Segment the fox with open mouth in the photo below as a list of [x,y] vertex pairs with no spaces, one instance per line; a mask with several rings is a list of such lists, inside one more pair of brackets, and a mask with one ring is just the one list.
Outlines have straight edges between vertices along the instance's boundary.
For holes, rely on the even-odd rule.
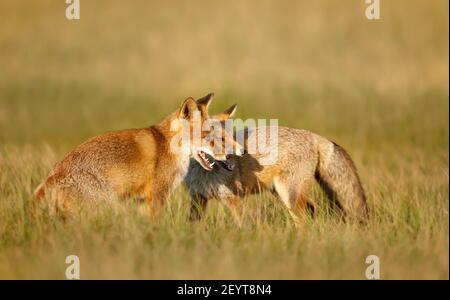
[[[209,122],[208,107],[213,97],[212,93],[200,99],[187,98],[177,110],[152,127],[108,132],[90,139],[78,146],[53,168],[43,183],[38,186],[34,193],[35,198],[43,200],[48,197],[54,197],[64,203],[71,203],[67,200],[94,201],[101,198],[112,199],[134,198],[141,199],[152,205],[162,205],[169,196],[172,190],[182,182],[187,173],[190,158],[194,159],[205,172],[212,171],[215,160],[225,160],[226,156],[218,151],[210,141],[214,139],[214,128],[210,126],[204,126]],[[195,142],[193,133],[195,120],[198,115],[197,121],[203,130],[198,134],[199,140]],[[222,138],[228,143],[227,147],[235,147],[235,140]],[[188,130],[188,142],[178,137],[184,136]]]
[[[310,131],[277,126],[277,143],[276,148],[267,150],[277,151],[277,160],[271,164],[263,163],[264,155],[260,153],[246,153],[242,156],[228,155],[226,161],[218,161],[214,169],[207,172],[195,161],[191,160],[185,183],[192,199],[190,220],[200,220],[210,198],[216,198],[229,207],[238,224],[241,225],[240,214],[240,207],[244,196],[251,194],[257,194],[267,190],[276,195],[283,203],[297,225],[302,223],[300,216],[304,211],[314,214],[314,207],[308,200],[307,194],[313,182],[318,182],[325,192],[335,208],[347,219],[363,221],[368,217],[368,210],[365,194],[355,166],[350,156],[342,147],[331,141]],[[241,134],[245,137],[244,144],[244,153],[248,151],[251,142],[258,140],[258,136],[264,131],[266,136],[270,136],[270,126],[247,128],[235,135]],[[235,105],[222,113],[211,117],[222,122],[232,118],[236,110]]]

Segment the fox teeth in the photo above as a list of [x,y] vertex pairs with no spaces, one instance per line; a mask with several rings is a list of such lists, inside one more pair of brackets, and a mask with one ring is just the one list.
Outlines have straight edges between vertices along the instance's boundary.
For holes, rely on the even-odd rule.
[[211,165],[211,167],[214,166],[215,162],[212,162]]

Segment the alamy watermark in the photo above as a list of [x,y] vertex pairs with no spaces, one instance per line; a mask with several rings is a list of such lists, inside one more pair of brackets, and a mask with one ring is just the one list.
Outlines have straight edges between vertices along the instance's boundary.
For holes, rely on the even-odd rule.
[[80,261],[78,256],[76,255],[70,255],[66,257],[65,262],[67,265],[65,273],[66,279],[72,279],[70,280],[76,279],[80,279]]
[[[366,5],[365,14],[366,18],[370,20],[379,20],[380,18],[380,0],[364,0]],[[80,0],[64,0],[67,5],[65,12],[65,15],[68,20],[79,20],[80,18]]]
[[66,19],[71,20],[79,20],[80,18],[80,0],[65,0],[65,2],[67,5],[65,12]]
[[367,5],[366,9],[365,10],[365,15],[367,19],[372,20],[379,20],[380,18],[380,0],[365,0],[365,2]]
[[278,156],[278,119],[272,119],[268,121],[264,119],[249,119],[245,120],[239,119],[232,119],[224,120],[210,119],[202,120],[200,112],[196,111],[190,121],[183,119],[175,119],[171,125],[171,130],[175,133],[170,142],[170,150],[174,153],[196,154],[200,152],[205,154],[216,160],[224,160],[231,155],[241,156],[245,153],[250,154],[257,158],[261,165],[270,165],[276,163]]
[[380,279],[380,260],[378,256],[376,255],[370,255],[366,257],[365,263],[370,265],[366,268],[365,275],[368,280],[369,279]]

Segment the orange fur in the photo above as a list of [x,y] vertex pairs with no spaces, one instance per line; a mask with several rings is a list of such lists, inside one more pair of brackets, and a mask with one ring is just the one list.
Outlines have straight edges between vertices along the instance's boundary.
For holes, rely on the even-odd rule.
[[148,203],[162,205],[169,195],[171,190],[175,188],[187,171],[189,158],[193,155],[175,152],[170,148],[171,139],[182,130],[179,120],[185,119],[192,123],[193,113],[198,110],[201,114],[201,123],[208,119],[206,107],[212,95],[211,94],[204,98],[204,103],[197,104],[191,97],[185,100],[182,106],[159,123],[148,128],[123,130],[119,131],[108,132],[90,139],[78,146],[68,154],[55,166],[46,179],[36,190],[34,194],[37,198],[42,199],[48,196],[55,196],[64,200],[71,199],[95,201],[100,198],[125,198],[129,197],[143,199]]

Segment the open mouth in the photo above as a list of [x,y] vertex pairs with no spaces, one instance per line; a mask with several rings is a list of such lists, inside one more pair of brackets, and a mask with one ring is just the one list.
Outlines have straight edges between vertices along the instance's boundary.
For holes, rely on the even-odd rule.
[[215,163],[214,159],[208,154],[202,151],[199,151],[198,154],[199,157],[202,165],[206,170],[210,171],[212,170]]

